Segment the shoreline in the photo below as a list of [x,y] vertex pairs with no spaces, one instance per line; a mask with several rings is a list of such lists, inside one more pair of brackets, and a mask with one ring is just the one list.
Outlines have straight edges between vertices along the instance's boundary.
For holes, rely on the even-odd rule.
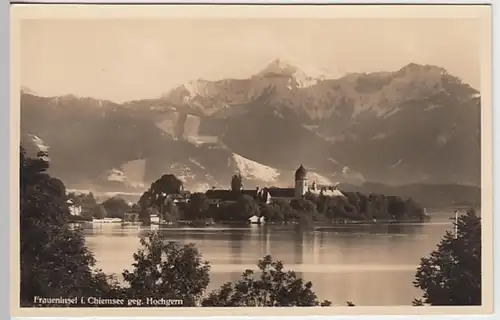
[[203,226],[197,225],[193,226],[178,224],[154,224],[147,226],[137,223],[113,223],[103,224],[86,221],[80,221],[70,222],[73,224],[80,225],[82,229],[105,228],[119,227],[120,228],[134,227],[140,230],[184,231],[192,230],[213,231],[236,230],[263,229],[267,229],[271,231],[295,231],[299,230],[317,232],[325,232],[337,230],[357,230],[360,228],[366,229],[379,228],[388,228],[400,226],[409,226],[442,225],[452,225],[452,221],[410,221],[390,222],[386,221],[373,223],[368,222],[335,224],[323,224],[302,225],[297,223],[293,224],[263,223],[265,224],[219,223]]

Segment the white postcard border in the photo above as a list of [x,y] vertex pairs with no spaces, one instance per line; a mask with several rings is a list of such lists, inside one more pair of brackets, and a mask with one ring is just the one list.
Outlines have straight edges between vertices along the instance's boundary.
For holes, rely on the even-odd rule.
[[[80,316],[92,315],[93,320],[97,316],[128,316],[134,310],[141,316],[167,316],[196,317],[245,315],[246,316],[299,316],[322,315],[326,316],[341,315],[372,315],[377,314],[392,315],[412,314],[416,315],[431,314],[438,315],[450,314],[471,315],[477,313],[484,313],[484,307],[435,307],[431,308],[393,307],[377,307],[293,308],[217,308],[149,309],[106,309],[102,308],[90,309],[63,308],[59,309],[20,309],[16,307],[18,303],[18,255],[18,232],[15,231],[18,226],[16,210],[17,206],[18,162],[17,157],[19,137],[19,84],[17,71],[19,67],[16,52],[16,23],[20,15],[15,11],[11,16],[11,60],[7,59],[5,66],[11,64],[11,78],[6,82],[11,84],[10,97],[11,112],[10,117],[11,135],[5,145],[10,145],[11,159],[7,172],[10,176],[11,184],[7,186],[10,190],[10,207],[3,212],[10,212],[10,224],[4,224],[10,231],[11,271],[10,282],[11,288],[9,292],[12,300],[10,304],[12,315],[17,317]],[[496,91],[491,86],[492,67],[498,69],[498,58],[491,54],[491,48],[483,48],[481,88],[482,104],[482,128],[483,132],[482,147],[482,212],[493,212],[492,165],[492,126],[493,112],[491,94],[499,91],[498,81],[494,83]],[[269,10],[262,11],[262,7],[249,7],[245,14],[255,17],[302,17],[310,15],[319,18],[328,18],[343,13],[344,18],[349,10],[352,17],[371,17],[375,14],[384,15],[379,7],[371,7],[371,14],[361,14],[349,6],[342,6],[329,16],[327,7],[323,6],[320,10],[311,6],[300,6],[281,8],[276,6]],[[162,15],[161,10],[152,10],[151,6],[129,8],[114,5],[102,7],[94,6],[80,7],[77,14],[81,17],[118,17],[122,18],[155,17],[173,15],[177,18],[182,17],[182,11],[170,10]],[[23,18],[49,18],[61,17],[63,13],[65,18],[74,17],[75,11],[71,14],[65,6],[53,5],[49,7],[36,6],[37,10],[26,8],[22,15]],[[483,276],[491,280],[492,272],[491,264],[493,257],[486,252],[493,252],[492,239],[493,235],[492,228],[483,228],[483,245],[485,250],[483,256]],[[432,11],[427,11],[427,16],[442,17],[474,17],[474,10],[459,10],[453,14],[448,8],[445,13],[441,6],[432,6]],[[240,6],[229,6],[223,10],[205,10],[204,16],[221,17],[235,11]],[[492,282],[483,280],[485,304],[491,308],[493,300],[492,289]],[[426,11],[424,6],[414,6],[410,12],[392,13],[392,16],[405,17],[413,17]],[[483,226],[498,226],[498,221],[489,215],[483,215]],[[185,17],[193,15],[193,5],[184,11]],[[498,32],[496,32],[494,46],[498,47]],[[499,21],[498,11],[495,7],[495,16]],[[491,64],[492,57],[497,59],[495,64]],[[493,22],[487,21],[486,27]],[[6,115],[3,120],[10,119]],[[498,29],[497,21],[494,28]],[[456,3],[465,1],[452,1]],[[2,195],[9,194],[5,191]]]

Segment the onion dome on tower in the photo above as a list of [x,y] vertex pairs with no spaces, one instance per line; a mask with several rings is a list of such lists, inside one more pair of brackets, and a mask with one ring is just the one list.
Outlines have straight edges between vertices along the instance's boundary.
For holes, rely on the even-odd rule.
[[299,168],[296,170],[295,175],[295,179],[296,181],[301,180],[307,180],[307,170],[303,167],[302,163]]

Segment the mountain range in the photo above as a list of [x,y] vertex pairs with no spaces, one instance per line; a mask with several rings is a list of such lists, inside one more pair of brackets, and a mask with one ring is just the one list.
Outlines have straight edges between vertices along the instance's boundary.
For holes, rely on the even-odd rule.
[[443,184],[480,186],[481,139],[480,118],[480,92],[438,66],[409,64],[396,71],[369,73],[351,73],[337,79],[307,75],[306,71],[284,61],[277,59],[247,79],[195,80],[171,90],[159,97],[122,103],[72,95],[43,97],[23,87],[21,97],[21,143],[29,150],[47,149],[51,162],[51,172],[72,188],[95,188],[103,190],[142,190],[163,174],[172,173],[182,179],[188,188],[202,190],[213,186],[228,187],[231,176],[236,172],[242,173],[245,187],[266,186],[288,186],[293,184],[293,171],[301,164],[308,168],[310,179],[322,183],[341,183],[358,186],[370,181],[392,186],[407,184]]

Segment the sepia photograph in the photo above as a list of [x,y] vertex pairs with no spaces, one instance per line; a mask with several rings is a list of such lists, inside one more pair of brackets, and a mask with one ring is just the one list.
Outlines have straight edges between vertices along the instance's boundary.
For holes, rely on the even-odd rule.
[[12,10],[12,96],[13,211],[12,262],[13,309],[33,315],[76,314],[72,308],[86,315],[168,315],[188,310],[197,315],[229,314],[276,314],[290,306],[289,314],[394,313],[421,314],[432,311],[492,313],[492,275],[491,10],[490,6],[397,6],[393,5],[311,6],[231,6],[215,5],[139,6],[13,5]]

